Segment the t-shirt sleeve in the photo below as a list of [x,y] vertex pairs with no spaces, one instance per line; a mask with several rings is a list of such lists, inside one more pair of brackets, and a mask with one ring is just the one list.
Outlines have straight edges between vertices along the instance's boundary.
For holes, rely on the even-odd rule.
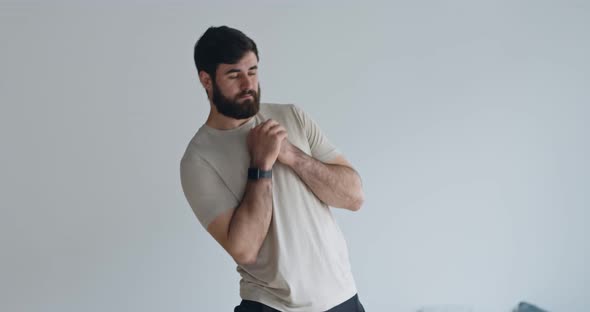
[[239,204],[236,198],[213,168],[198,156],[183,157],[181,161],[180,168],[181,184],[186,198],[197,218],[205,229],[216,217],[230,209],[234,209]]
[[291,104],[293,110],[303,128],[311,150],[311,156],[316,159],[323,162],[329,161],[340,154],[339,150],[330,142],[316,122],[302,109],[295,105]]

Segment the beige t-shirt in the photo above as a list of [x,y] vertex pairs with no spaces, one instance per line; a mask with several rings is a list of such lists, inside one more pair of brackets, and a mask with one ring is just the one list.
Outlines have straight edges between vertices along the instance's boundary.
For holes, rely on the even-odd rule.
[[[277,161],[273,168],[273,214],[268,233],[260,249],[256,263],[249,265],[238,265],[237,270],[240,274],[240,295],[242,299],[257,301],[282,311],[325,311],[347,300],[356,294],[356,286],[351,272],[346,242],[328,206],[317,198],[296,174],[293,170]],[[191,140],[181,161],[181,181],[185,195],[197,218],[205,228],[219,215],[238,206],[245,191],[250,160],[246,140],[249,130],[269,118],[277,121],[288,131],[288,140],[304,152],[321,161],[331,160],[340,153],[327,139],[317,125],[303,110],[292,104],[261,104],[259,113],[241,126],[230,130],[219,130],[203,125]]]

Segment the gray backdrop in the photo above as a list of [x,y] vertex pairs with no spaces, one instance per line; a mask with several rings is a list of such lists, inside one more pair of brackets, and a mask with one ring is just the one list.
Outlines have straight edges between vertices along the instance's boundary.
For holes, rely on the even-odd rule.
[[590,306],[589,147],[590,5],[584,1],[426,1],[349,3],[265,1],[218,1],[214,4],[194,1],[105,3],[54,0],[52,5],[29,1],[3,1],[0,10],[1,128],[0,311],[230,311],[239,302],[238,277],[233,261],[198,223],[183,195],[179,180],[179,161],[189,140],[208,115],[208,104],[192,61],[193,44],[208,26],[226,24],[240,29],[253,38],[260,48],[260,76],[264,102],[296,103],[309,112],[362,175],[367,200],[359,213],[334,210],[347,239],[361,299],[368,311],[412,311],[425,306],[454,305],[478,311],[508,311],[523,299],[553,311],[585,311]]

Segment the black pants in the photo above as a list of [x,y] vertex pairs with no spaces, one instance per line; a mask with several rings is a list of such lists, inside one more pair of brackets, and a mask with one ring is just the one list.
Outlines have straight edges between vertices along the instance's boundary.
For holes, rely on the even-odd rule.
[[[242,300],[239,306],[235,306],[234,312],[280,312],[280,311],[268,306],[258,302],[247,300]],[[358,298],[358,294],[355,294],[353,297],[325,312],[365,312],[364,308],[360,302]]]

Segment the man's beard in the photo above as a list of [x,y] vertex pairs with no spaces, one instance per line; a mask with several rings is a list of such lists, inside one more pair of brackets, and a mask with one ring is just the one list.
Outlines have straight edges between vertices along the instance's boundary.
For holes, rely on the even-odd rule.
[[[245,119],[253,116],[258,113],[260,104],[260,86],[258,86],[258,92],[251,90],[240,92],[233,100],[223,95],[214,80],[212,86],[212,102],[216,107],[218,112],[228,117],[236,119]],[[241,102],[238,102],[240,96],[251,95],[253,99],[247,99]]]

